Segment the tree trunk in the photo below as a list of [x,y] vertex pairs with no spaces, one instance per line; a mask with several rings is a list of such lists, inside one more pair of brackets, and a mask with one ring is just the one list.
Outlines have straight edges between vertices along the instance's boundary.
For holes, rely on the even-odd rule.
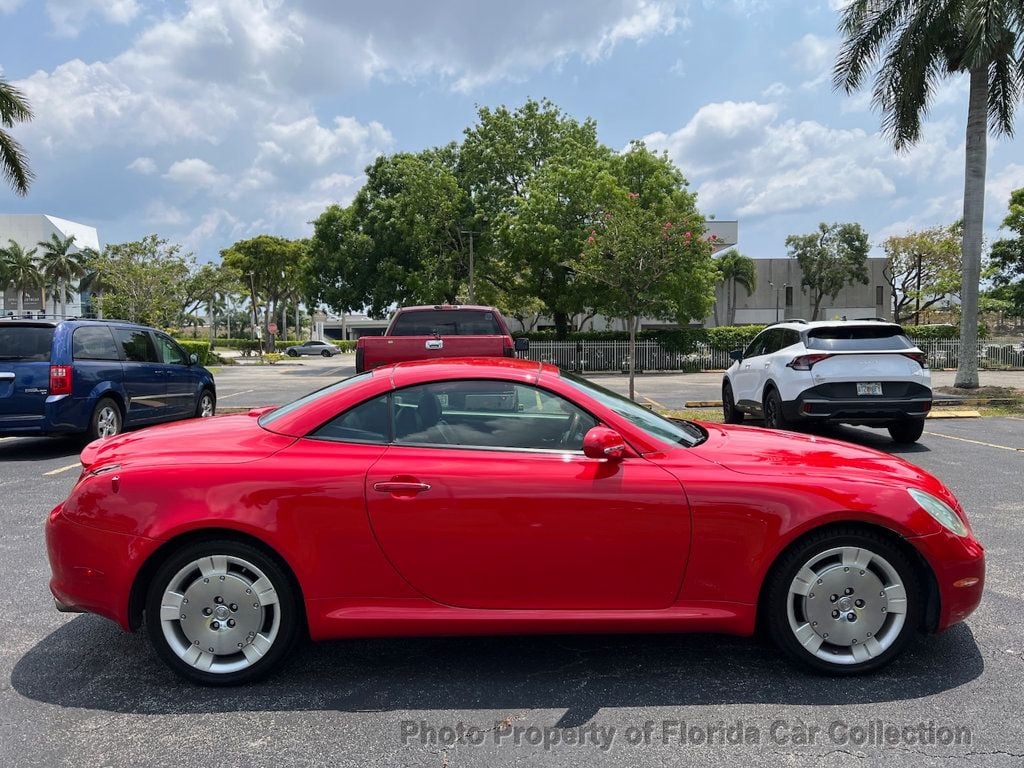
[[966,137],[965,176],[963,216],[962,273],[961,307],[960,356],[955,383],[956,387],[973,389],[979,387],[977,351],[978,319],[978,300],[983,227],[985,184],[987,155],[988,77],[987,67],[979,66],[971,69],[969,104]]
[[823,294],[817,294],[815,300],[811,320],[812,322],[817,320],[819,315],[820,307],[821,300],[823,299]]
[[638,316],[634,315],[629,318],[629,365],[628,369],[629,373],[629,396],[630,400],[635,400],[635,371],[636,367],[635,363],[636,351],[636,331]]
[[734,277],[731,281],[731,299],[730,303],[729,326],[735,326],[736,304],[736,280]]
[[553,316],[556,332],[556,339],[561,340],[565,340],[568,335],[568,315],[564,312],[555,312]]

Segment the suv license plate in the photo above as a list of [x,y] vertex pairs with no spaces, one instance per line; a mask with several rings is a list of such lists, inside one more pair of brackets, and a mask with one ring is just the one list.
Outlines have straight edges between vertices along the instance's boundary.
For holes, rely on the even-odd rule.
[[879,396],[883,395],[881,383],[873,382],[871,383],[857,383],[857,392],[858,396]]

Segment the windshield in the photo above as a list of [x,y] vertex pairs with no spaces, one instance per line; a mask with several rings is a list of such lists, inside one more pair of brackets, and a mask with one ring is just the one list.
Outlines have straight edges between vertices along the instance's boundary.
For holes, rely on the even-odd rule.
[[0,327],[0,360],[37,361],[49,361],[51,357],[51,345],[54,332],[54,326],[39,326],[9,325]]
[[681,420],[671,420],[661,416],[621,395],[574,374],[562,371],[561,377],[590,397],[604,405],[648,434],[672,446],[682,445],[689,447],[696,445],[706,438],[705,432],[692,423]]
[[815,328],[807,331],[807,349],[831,351],[869,351],[900,350],[913,349],[914,345],[898,325],[865,325],[863,326],[840,326]]
[[265,428],[278,419],[283,417],[301,407],[353,385],[364,381],[374,374],[371,370],[348,378],[314,391],[288,404],[282,406],[260,417],[258,423]]

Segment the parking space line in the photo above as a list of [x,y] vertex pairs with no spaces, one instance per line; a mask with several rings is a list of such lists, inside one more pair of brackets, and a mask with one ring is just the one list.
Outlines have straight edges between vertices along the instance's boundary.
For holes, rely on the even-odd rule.
[[930,436],[936,436],[948,439],[1004,450],[1024,453],[1024,448],[1018,448],[990,443],[961,437],[932,432],[924,432]]
[[246,390],[225,395],[221,395],[218,399],[222,401],[222,400],[241,395],[253,392],[256,390],[254,389]]
[[70,470],[76,468],[81,467],[81,462],[77,462],[70,465],[42,473],[46,476],[50,476],[59,474]]
[[657,408],[665,409],[667,410],[666,406],[651,398],[638,392],[637,394],[644,398],[644,399]]

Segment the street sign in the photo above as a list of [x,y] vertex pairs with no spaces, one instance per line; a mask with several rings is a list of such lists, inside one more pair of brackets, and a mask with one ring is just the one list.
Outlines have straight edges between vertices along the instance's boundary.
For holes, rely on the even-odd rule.
[[277,334],[278,330],[278,326],[274,323],[270,323],[268,326],[268,330],[270,334]]

